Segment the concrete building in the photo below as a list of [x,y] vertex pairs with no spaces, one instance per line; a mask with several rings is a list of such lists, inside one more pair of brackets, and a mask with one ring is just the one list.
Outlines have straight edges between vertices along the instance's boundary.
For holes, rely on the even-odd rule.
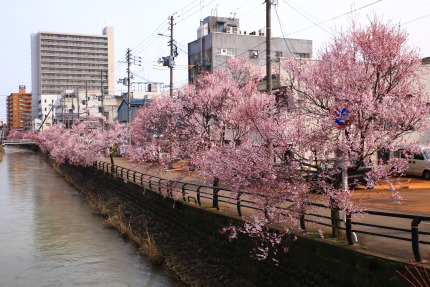
[[[265,28],[258,31],[246,31],[240,29],[239,19],[210,16],[203,20],[202,24],[197,31],[197,40],[188,44],[188,64],[196,66],[189,70],[189,81],[194,82],[196,75],[203,69],[212,72],[217,69],[222,69],[226,67],[226,59],[230,56],[248,56],[253,64],[257,66],[266,66],[266,43]],[[271,44],[271,51],[272,66],[275,67],[279,64],[281,58],[291,56],[308,59],[312,57],[312,40],[307,40],[272,37]],[[276,88],[275,81],[272,88]]]
[[34,118],[33,119],[33,130],[38,130],[40,126],[43,122],[43,127],[40,128],[43,129],[49,129],[55,122],[54,118],[55,104],[56,101],[58,96],[56,95],[41,95],[38,100],[37,113],[38,117]]
[[[427,104],[429,107],[429,111],[430,109],[430,57],[426,57],[422,59],[421,64],[420,70],[421,74],[420,76],[425,86]],[[412,142],[415,141],[419,142],[421,145],[430,146],[430,130],[426,130],[425,132],[419,133],[415,132],[410,135],[408,139]]]
[[[151,101],[145,98],[146,99],[131,99],[130,102],[130,119],[132,122],[138,109],[146,104],[150,102]],[[118,109],[118,116],[117,120],[121,123],[127,123],[128,121],[128,100],[124,99],[121,103]]]
[[114,95],[115,76],[113,67],[114,63],[114,39],[112,27],[104,27],[102,35],[89,35],[48,32],[39,32],[31,35],[32,75],[33,109],[33,117],[41,119],[40,106],[38,105],[42,95],[60,95],[64,90],[81,89],[85,89],[86,85],[88,89],[96,89],[100,91],[102,88],[105,95]]
[[[118,96],[104,96],[102,101],[100,90],[85,90],[79,89],[77,90],[66,90],[57,97],[54,105],[53,118],[54,122],[67,128],[71,127],[72,123],[78,120],[85,120],[89,116],[102,116],[102,110],[104,110],[104,116],[109,120],[117,120],[117,110],[123,98]],[[46,122],[49,123],[49,116]]]
[[30,129],[31,125],[32,103],[32,94],[26,92],[26,88],[25,85],[19,85],[19,93],[11,93],[7,98],[7,128],[11,130],[19,130],[21,131]]

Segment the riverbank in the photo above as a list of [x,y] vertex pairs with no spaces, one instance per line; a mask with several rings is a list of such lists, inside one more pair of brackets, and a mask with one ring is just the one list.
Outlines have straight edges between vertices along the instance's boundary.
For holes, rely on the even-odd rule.
[[5,157],[5,153],[6,153],[4,148],[1,144],[0,147],[0,162],[3,161],[4,157]]
[[343,242],[330,241],[298,235],[299,239],[292,244],[289,252],[279,256],[279,267],[269,260],[259,262],[248,255],[253,247],[253,239],[243,236],[231,243],[219,231],[230,222],[238,222],[239,218],[220,212],[208,207],[200,207],[181,201],[176,201],[119,178],[103,173],[92,168],[84,168],[65,165],[53,166],[58,172],[86,196],[91,206],[106,218],[107,223],[115,227],[125,236],[135,241],[141,253],[169,269],[182,281],[189,286],[339,286],[405,286],[404,281],[394,271],[404,269],[403,263],[358,252],[355,247],[348,246]]

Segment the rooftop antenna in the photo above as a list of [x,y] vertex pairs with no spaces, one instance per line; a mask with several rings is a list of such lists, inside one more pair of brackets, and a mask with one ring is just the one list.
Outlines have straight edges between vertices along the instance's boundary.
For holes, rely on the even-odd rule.
[[219,4],[216,4],[216,8],[212,9],[211,12],[211,16],[213,16],[217,17],[217,13]]

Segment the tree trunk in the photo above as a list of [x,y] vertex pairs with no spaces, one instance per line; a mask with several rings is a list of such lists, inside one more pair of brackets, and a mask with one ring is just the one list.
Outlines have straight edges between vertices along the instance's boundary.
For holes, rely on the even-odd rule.
[[112,165],[114,165],[114,162],[113,155],[111,152],[109,155],[111,162]]
[[331,215],[332,233],[332,237],[337,238],[343,237],[342,236],[342,230],[340,229],[341,225],[341,222],[340,213],[338,209],[331,208]]
[[213,181],[213,205],[212,207],[217,209],[218,211],[219,209],[218,196],[218,192],[219,178],[215,177]]

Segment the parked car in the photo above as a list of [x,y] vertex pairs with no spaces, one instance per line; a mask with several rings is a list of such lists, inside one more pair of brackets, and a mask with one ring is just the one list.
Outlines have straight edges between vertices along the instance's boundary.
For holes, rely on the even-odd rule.
[[128,144],[123,144],[119,146],[118,153],[119,156],[122,157],[126,154],[125,153],[128,148]]
[[408,160],[406,169],[403,173],[407,175],[422,176],[425,180],[430,180],[430,147],[421,146],[419,149],[419,153],[415,154],[411,154],[411,153],[403,149],[399,149],[390,153],[390,157],[402,158],[406,158]]
[[[322,188],[319,184],[324,177],[324,181],[331,184],[338,183],[340,184],[342,182],[342,178],[341,163],[337,161],[334,160],[323,163],[321,169],[324,172],[312,171],[308,173],[309,191],[317,193],[321,192]],[[347,171],[348,185],[350,189],[351,189],[357,186],[364,186],[369,189],[373,188],[375,184],[369,183],[366,179],[366,173],[372,170],[372,166],[359,166],[358,168],[354,167],[349,167]],[[355,162],[351,165],[354,166]]]

